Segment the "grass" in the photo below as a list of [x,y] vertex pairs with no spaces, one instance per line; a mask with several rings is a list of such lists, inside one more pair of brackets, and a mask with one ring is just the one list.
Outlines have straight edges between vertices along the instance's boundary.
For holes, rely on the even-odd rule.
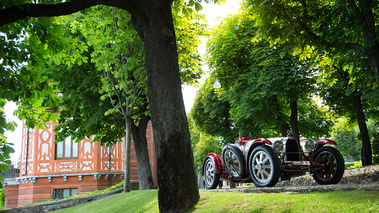
[[89,212],[94,213],[98,212],[105,213],[130,212],[159,212],[158,207],[158,200],[157,198],[158,194],[157,190],[136,190],[128,193],[122,193],[110,196],[99,200],[76,206],[60,210],[53,212],[66,212],[70,213],[75,212],[79,212],[84,213]]
[[[314,212],[379,212],[379,192],[377,191],[345,191],[338,191],[322,193],[298,194],[291,194],[281,193],[277,194],[263,193],[245,193],[236,191],[230,192],[216,192],[200,190],[201,199],[191,212],[306,212],[304,211]],[[111,196],[103,199],[61,210],[54,212],[65,213],[79,212],[83,213],[88,212],[94,213],[99,212],[103,213],[130,212],[159,212],[158,207],[157,190],[133,191],[129,193],[123,193]]]
[[[283,212],[302,212],[306,211],[315,212],[379,212],[379,191],[339,191],[319,193],[299,194],[293,194],[281,193],[277,194],[263,193],[256,193],[246,194],[238,191],[228,192],[217,192],[202,190],[200,192],[201,198],[197,205],[190,212]],[[114,195],[103,199],[61,210],[55,212],[64,213],[78,212],[83,213],[89,212],[93,213],[134,212],[159,212],[157,194],[157,190],[139,190],[128,193],[123,193]],[[345,172],[344,178],[359,176],[368,174],[379,170],[379,165],[370,166],[362,168],[357,164],[352,163]],[[297,178],[312,179],[310,175],[305,175]]]

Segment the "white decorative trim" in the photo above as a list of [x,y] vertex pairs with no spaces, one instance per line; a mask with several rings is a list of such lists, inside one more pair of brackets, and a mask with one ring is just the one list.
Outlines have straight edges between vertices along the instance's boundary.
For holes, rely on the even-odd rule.
[[118,175],[120,175],[120,179],[123,179],[123,173],[118,172],[110,174],[111,173],[101,172],[97,172],[95,173],[81,173],[61,174],[57,174],[41,175],[37,175],[27,176],[15,178],[14,182],[12,182],[12,184],[4,182],[6,184],[15,185],[15,184],[19,185],[21,183],[27,184],[32,183],[36,183],[37,178],[48,178],[48,182],[51,183],[53,177],[63,177],[65,182],[66,180],[67,182],[67,178],[73,176],[77,176],[79,177],[79,181],[82,181],[83,180],[83,176],[87,176],[94,175],[94,179],[97,180],[99,180],[103,174],[107,180],[109,178],[114,178]]

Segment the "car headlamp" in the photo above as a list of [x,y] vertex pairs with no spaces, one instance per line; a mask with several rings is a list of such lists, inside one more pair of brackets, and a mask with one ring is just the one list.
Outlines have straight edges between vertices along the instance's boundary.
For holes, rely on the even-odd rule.
[[284,145],[283,146],[283,142],[278,140],[279,141],[275,141],[273,147],[273,148],[276,153],[280,153],[283,149]]
[[312,151],[315,147],[315,145],[313,140],[308,140],[305,142],[305,146],[304,146],[307,151]]

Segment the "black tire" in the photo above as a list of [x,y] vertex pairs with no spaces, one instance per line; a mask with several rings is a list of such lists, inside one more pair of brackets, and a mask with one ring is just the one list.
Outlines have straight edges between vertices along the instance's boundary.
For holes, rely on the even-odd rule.
[[280,162],[278,156],[273,149],[267,146],[263,145],[258,145],[251,153],[249,159],[249,170],[250,174],[255,186],[260,187],[265,187],[274,186],[278,182],[280,174]]
[[226,170],[232,177],[237,179],[245,176],[245,164],[243,158],[242,152],[234,145],[229,144],[224,147],[222,152],[222,156],[223,164]]
[[211,158],[207,158],[204,164],[203,170],[204,174],[204,187],[207,189],[214,189],[218,186],[220,178],[220,174],[218,173],[216,173],[215,163],[213,159]]
[[315,181],[319,184],[323,185],[330,184],[337,184],[341,179],[344,173],[344,160],[340,152],[336,149],[332,147],[323,147],[315,151],[313,159],[316,162],[320,163],[322,166],[321,168],[317,168],[314,172],[313,177]]

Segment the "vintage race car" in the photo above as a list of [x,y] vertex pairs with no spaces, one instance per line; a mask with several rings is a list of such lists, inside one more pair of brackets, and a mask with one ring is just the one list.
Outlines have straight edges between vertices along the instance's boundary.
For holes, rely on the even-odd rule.
[[258,138],[253,140],[249,137],[239,137],[234,143],[230,143],[224,147],[220,155],[213,153],[208,154],[203,163],[204,186],[208,189],[213,189],[217,187],[220,180],[228,181],[238,183],[245,183],[252,182],[258,187],[266,187],[273,186],[280,180],[288,180],[292,177],[300,176],[309,172],[317,183],[322,184],[337,184],[341,179],[344,172],[344,160],[340,152],[334,147],[337,143],[329,139],[321,139],[316,142],[309,139],[302,139],[298,144],[293,137],[272,138]]

